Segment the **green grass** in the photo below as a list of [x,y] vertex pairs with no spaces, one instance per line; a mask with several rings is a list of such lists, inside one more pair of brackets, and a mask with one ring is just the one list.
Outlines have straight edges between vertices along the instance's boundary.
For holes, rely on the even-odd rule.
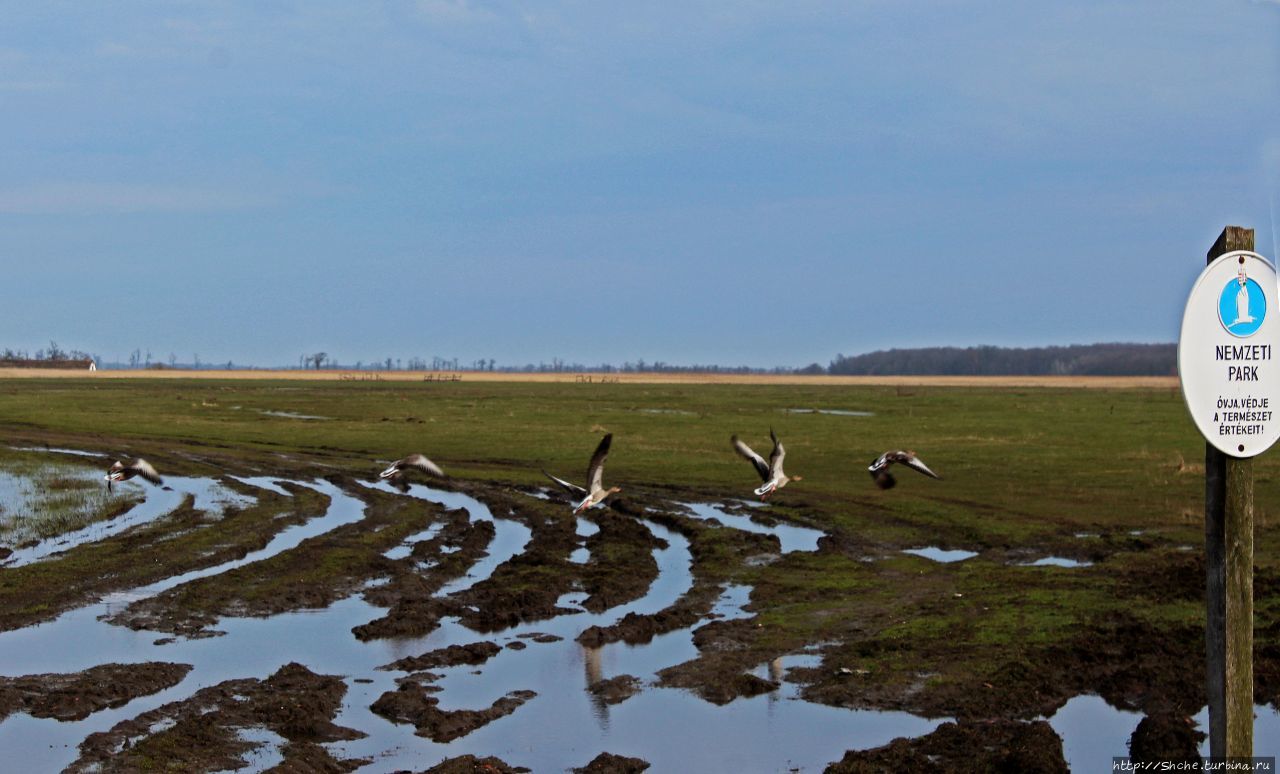
[[87,466],[53,463],[32,453],[0,449],[0,545],[12,547],[61,535],[84,527],[93,522],[113,517],[129,509],[141,499],[137,494],[126,490],[108,491],[99,472]]

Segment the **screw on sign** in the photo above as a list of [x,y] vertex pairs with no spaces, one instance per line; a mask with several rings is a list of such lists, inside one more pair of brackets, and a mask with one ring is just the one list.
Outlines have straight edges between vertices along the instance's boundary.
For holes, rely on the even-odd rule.
[[1280,337],[1280,310],[1276,270],[1268,260],[1250,251],[1236,251],[1225,254],[1207,266],[1193,287],[1184,312],[1178,354],[1178,370],[1187,407],[1201,434],[1218,450],[1235,457],[1252,457],[1268,449],[1280,436],[1280,420],[1277,416],[1277,392],[1280,388],[1280,363],[1275,346]]

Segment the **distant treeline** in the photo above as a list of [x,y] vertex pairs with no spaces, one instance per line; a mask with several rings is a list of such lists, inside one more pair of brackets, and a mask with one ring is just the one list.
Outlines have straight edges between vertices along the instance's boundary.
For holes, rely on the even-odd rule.
[[1108,343],[1101,344],[1021,348],[986,346],[964,348],[946,347],[883,350],[855,356],[837,355],[826,370],[834,375],[986,375],[1164,376],[1177,374],[1177,348],[1175,344],[1143,344]]
[[[591,365],[554,358],[534,364],[500,364],[492,358],[469,361],[444,357],[374,360],[343,364],[325,351],[298,357],[301,368],[340,370],[411,371],[475,370],[526,373],[673,373],[770,374],[1019,376],[1026,375],[1123,376],[1154,376],[1177,375],[1176,344],[1100,344],[1022,348],[986,346],[964,348],[946,347],[883,350],[854,356],[837,355],[826,368],[817,362],[803,367],[779,366],[770,368],[705,364],[679,365],[661,361],[630,360],[619,365],[607,363]],[[191,363],[180,363],[172,352],[165,361],[154,359],[151,352],[137,349],[130,354],[128,363],[104,362],[96,356],[79,350],[64,350],[52,341],[47,348],[31,352],[6,348],[0,351],[0,367],[85,367],[92,360],[101,368],[164,369],[237,369],[262,367],[204,362],[194,354]]]
[[54,368],[85,367],[92,361],[96,361],[96,357],[88,353],[77,350],[62,350],[56,342],[51,341],[48,348],[31,353],[27,350],[6,348],[0,351],[0,367]]

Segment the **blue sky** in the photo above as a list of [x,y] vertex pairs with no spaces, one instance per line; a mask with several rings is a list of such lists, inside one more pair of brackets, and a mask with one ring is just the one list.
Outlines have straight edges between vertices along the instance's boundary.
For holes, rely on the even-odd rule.
[[1260,253],[1274,256],[1272,201],[1280,197],[1280,1],[1072,3],[859,1],[587,3],[426,0],[415,3],[4,3],[0,50],[0,345],[36,349],[52,340],[115,360],[140,347],[156,357],[267,365],[296,363],[300,353],[325,350],[344,361],[437,356],[515,364],[548,360],[796,365],[894,346],[1172,341],[1204,252],[1225,224],[1254,226]]

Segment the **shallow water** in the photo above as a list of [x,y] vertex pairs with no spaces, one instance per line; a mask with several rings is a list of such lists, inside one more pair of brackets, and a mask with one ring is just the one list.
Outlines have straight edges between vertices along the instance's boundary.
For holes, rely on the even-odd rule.
[[278,482],[283,479],[271,477],[256,477],[228,476],[232,479],[248,485],[267,490],[285,496],[291,496],[290,492],[280,486]]
[[[1047,720],[1063,740],[1063,752],[1071,770],[1085,772],[1110,771],[1113,757],[1127,756],[1129,738],[1143,717],[1142,713],[1113,708],[1097,695],[1080,695],[1072,698],[1051,717]],[[1256,756],[1272,756],[1280,754],[1280,714],[1273,707],[1255,706],[1254,751]],[[1207,731],[1207,707],[1194,717],[1201,731]],[[1201,755],[1208,755],[1208,740],[1201,747]]]
[[[426,768],[445,758],[464,754],[493,755],[540,772],[584,765],[602,751],[645,758],[657,770],[819,771],[851,749],[879,746],[897,737],[923,735],[941,723],[898,712],[853,711],[804,702],[786,676],[787,669],[818,664],[814,654],[793,654],[756,667],[755,674],[783,683],[778,690],[718,708],[685,691],[651,686],[659,670],[697,657],[691,628],[660,635],[646,645],[585,648],[574,640],[587,626],[612,624],[628,613],[655,613],[670,606],[693,587],[689,541],[681,535],[649,520],[641,523],[667,545],[652,551],[661,573],[641,598],[594,615],[585,611],[485,634],[473,632],[451,617],[427,637],[359,642],[350,630],[386,612],[352,596],[325,608],[260,618],[223,618],[213,626],[226,636],[155,645],[164,633],[132,631],[97,619],[126,605],[186,582],[276,555],[311,537],[363,518],[364,503],[326,482],[292,482],[319,490],[332,499],[325,514],[283,531],[263,549],[233,562],[171,578],[68,613],[46,624],[0,634],[0,671],[7,675],[77,671],[100,663],[162,660],[194,665],[186,679],[175,687],[69,724],[14,714],[0,724],[0,747],[15,770],[54,770],[72,763],[83,737],[224,680],[247,677],[265,678],[292,660],[318,673],[342,675],[349,689],[337,722],[367,733],[369,737],[329,745],[337,755],[373,758],[365,772]],[[372,713],[368,707],[403,674],[377,668],[398,659],[449,645],[488,640],[504,645],[519,638],[527,643],[525,650],[504,649],[485,664],[439,669],[443,709],[482,708],[514,689],[531,689],[539,694],[515,712],[448,744],[436,744]],[[1076,767],[1124,754],[1128,719],[1094,697],[1076,697],[1053,718]],[[456,593],[488,577],[497,566],[523,550],[532,534],[521,522],[494,517],[482,503],[468,496],[414,485],[408,495],[467,510],[472,521],[493,520],[496,533],[485,557],[440,593]],[[592,682],[624,674],[639,677],[646,689],[621,704],[609,706],[585,690]],[[261,729],[246,731],[244,738],[265,743],[248,758],[248,771],[262,771],[280,761],[279,737]],[[748,617],[749,585],[724,588],[711,614],[726,618]],[[748,521],[754,531],[770,531],[784,540],[784,551],[814,549],[819,531],[783,525],[779,533]],[[406,539],[402,549],[436,534],[437,523]],[[599,530],[589,519],[577,519],[577,534],[583,538]],[[1268,733],[1280,739],[1280,718],[1268,710]],[[537,632],[560,636],[559,642],[539,643],[525,638]],[[574,608],[584,595],[570,593],[560,602]],[[727,528],[742,528],[712,507]],[[1106,734],[1124,732],[1118,745]]]
[[[122,482],[115,485],[123,493],[141,493],[145,499],[124,513],[109,520],[93,522],[81,528],[42,540],[34,545],[14,550],[0,565],[4,567],[15,567],[33,563],[83,544],[102,540],[131,528],[148,523],[171,512],[180,505],[188,494],[193,496],[193,507],[216,516],[222,514],[227,507],[247,507],[257,502],[254,498],[230,490],[218,481],[212,479],[169,476],[165,478],[167,489],[133,481]],[[75,475],[101,479],[101,471],[90,469],[76,469]]]
[[273,410],[258,410],[258,413],[268,416],[296,419],[309,420],[324,420],[331,419],[330,417],[315,415],[310,415],[287,411]]
[[819,530],[792,525],[779,522],[772,526],[759,523],[746,516],[729,513],[713,505],[705,503],[681,503],[682,507],[692,512],[693,517],[703,520],[716,519],[727,527],[753,533],[776,535],[780,540],[782,554],[794,551],[817,551],[818,541],[825,533]]
[[10,448],[16,451],[20,451],[44,453],[53,453],[95,458],[107,459],[108,455],[82,450],[53,447],[27,447],[11,446]]
[[830,409],[813,408],[791,408],[783,410],[787,413],[796,414],[818,414],[840,416],[865,417],[870,417],[875,416],[875,412],[856,410]]
[[1089,567],[1094,564],[1088,561],[1076,560],[1068,558],[1055,556],[1049,556],[1030,562],[1020,564],[1020,566],[1031,566],[1035,567],[1046,566],[1052,566],[1066,568],[1078,568]]
[[949,563],[967,560],[978,555],[979,553],[965,550],[946,550],[933,546],[903,550],[903,553],[911,554],[942,563]]
[[[819,768],[840,757],[849,746],[883,744],[898,735],[920,733],[937,724],[900,713],[853,712],[799,701],[793,684],[767,695],[716,707],[680,690],[651,688],[617,706],[604,705],[584,689],[597,679],[628,673],[647,681],[659,670],[697,656],[689,629],[668,633],[643,646],[612,645],[588,650],[573,640],[586,626],[611,624],[628,613],[655,613],[671,605],[693,586],[688,540],[648,520],[643,524],[667,545],[653,550],[661,574],[640,599],[598,614],[583,612],[480,636],[451,618],[428,637],[360,643],[350,628],[381,616],[383,611],[357,598],[346,598],[323,610],[294,612],[265,618],[224,618],[214,626],[226,636],[154,645],[162,634],[118,628],[97,619],[119,606],[191,580],[262,559],[363,515],[363,504],[327,483],[308,484],[333,498],[327,514],[281,533],[268,547],[235,562],[181,576],[64,615],[48,624],[0,634],[0,667],[8,675],[77,671],[99,663],[157,659],[192,664],[193,670],[179,686],[77,722],[63,723],[17,714],[0,724],[0,743],[10,764],[26,768],[60,768],[75,760],[77,743],[88,734],[227,679],[266,676],[293,660],[319,673],[345,675],[350,691],[337,722],[370,733],[367,738],[333,745],[337,753],[374,756],[369,772],[426,767],[446,757],[467,753],[493,754],[540,771],[583,765],[602,750],[644,757],[658,770],[715,769],[728,765],[778,771],[792,765]],[[529,688],[539,695],[516,712],[445,746],[433,743],[370,713],[368,706],[393,684],[399,673],[377,670],[383,664],[450,644],[489,639],[502,643],[537,632],[561,636],[558,642],[529,644],[525,650],[505,649],[479,669],[468,666],[440,670],[443,708],[481,707],[512,690]],[[421,487],[410,495],[467,508],[473,520],[494,520],[497,532],[489,553],[452,592],[483,579],[500,562],[520,551],[529,538],[526,526],[495,518],[475,499]],[[724,591],[713,612],[726,617],[741,617],[751,589],[737,585]],[[277,740],[269,733],[250,732],[247,737],[271,742],[251,757],[249,770],[263,770],[278,760]],[[594,526],[584,520],[580,533]]]
[[490,521],[494,523],[495,535],[487,550],[487,555],[474,565],[465,575],[446,584],[437,593],[441,596],[448,596],[470,588],[479,582],[489,577],[496,568],[524,550],[532,536],[531,530],[523,524],[514,520],[495,518],[484,504],[466,495],[432,488],[419,484],[410,484],[407,492],[401,493],[383,479],[374,484],[362,484],[367,487],[394,494],[402,494],[426,501],[438,503],[450,509],[462,508],[467,510],[471,522]]

